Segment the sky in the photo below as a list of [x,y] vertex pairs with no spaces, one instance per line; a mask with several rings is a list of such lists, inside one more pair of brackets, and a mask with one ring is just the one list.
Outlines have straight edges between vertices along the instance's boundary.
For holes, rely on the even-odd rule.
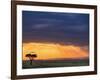
[[[44,45],[46,49],[47,45],[46,44],[50,45],[52,44],[58,46],[57,44],[58,44],[61,46],[59,47],[64,46],[66,45],[67,47],[71,46],[76,47],[80,47],[81,51],[83,48],[84,47],[86,47],[88,51],[89,39],[89,14],[81,13],[68,13],[52,12],[47,12],[27,11],[23,11],[22,14],[22,23],[23,29],[22,34],[23,38],[24,48],[26,47],[26,44],[32,43],[29,45],[28,46],[33,46],[31,45],[35,46],[37,42],[38,46],[40,46],[42,43],[42,48]],[[23,50],[27,52],[28,48],[26,51],[25,49]],[[31,49],[35,51],[32,47]],[[66,50],[68,49],[69,51],[68,47]],[[73,52],[75,52],[74,50]],[[87,51],[86,53],[88,53]]]

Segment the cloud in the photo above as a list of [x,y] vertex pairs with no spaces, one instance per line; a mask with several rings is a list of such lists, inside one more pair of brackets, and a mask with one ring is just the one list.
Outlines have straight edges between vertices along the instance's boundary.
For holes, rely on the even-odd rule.
[[78,25],[70,26],[66,29],[71,30],[77,32],[81,32],[79,33],[86,32],[87,31],[88,33],[88,27],[89,29],[88,25],[83,25],[85,24],[81,25]]
[[36,23],[35,24],[33,20],[32,29],[38,29],[49,28],[47,27],[51,28],[55,26],[56,26],[62,22],[64,22],[62,20],[52,19],[45,18],[41,19],[42,18],[38,19],[35,19]]
[[35,29],[41,29],[46,28],[50,26],[50,24],[36,24],[32,26],[33,31]]
[[23,11],[23,19],[22,17],[23,21],[23,42],[48,42],[61,43],[65,44],[82,45],[88,45],[89,43],[89,15],[87,14],[71,13],[65,13],[49,12],[43,12],[27,11]]
[[23,60],[25,60],[29,59],[24,56],[27,54],[33,52],[36,54],[37,54],[38,57],[35,59],[44,59],[42,60],[51,59],[77,59],[88,58],[89,54],[88,56],[88,49],[86,46],[85,49],[83,49],[84,45],[83,47],[71,45],[65,45],[50,43],[37,43],[33,42],[35,43],[23,43]]

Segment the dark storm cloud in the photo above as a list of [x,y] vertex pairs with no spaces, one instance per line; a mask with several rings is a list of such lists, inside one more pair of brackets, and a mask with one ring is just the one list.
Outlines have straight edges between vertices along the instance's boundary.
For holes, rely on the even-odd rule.
[[23,11],[23,17],[22,15],[23,23],[23,42],[35,42],[33,41],[42,42],[53,42],[57,43],[57,42],[65,44],[69,44],[82,45],[88,45],[89,35],[89,14],[85,14],[71,13],[64,13],[48,12],[41,12],[27,11]]

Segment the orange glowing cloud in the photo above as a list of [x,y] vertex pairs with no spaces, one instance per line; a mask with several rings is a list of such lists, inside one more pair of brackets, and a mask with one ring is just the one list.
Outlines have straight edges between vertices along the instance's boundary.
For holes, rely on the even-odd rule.
[[66,59],[70,58],[74,59],[87,58],[88,56],[88,49],[85,45],[85,47],[76,46],[72,45],[63,45],[59,44],[47,43],[23,43],[23,60],[27,60],[29,58],[25,57],[25,55],[30,53],[33,52],[36,54],[37,54],[37,58],[35,59],[41,60],[56,59],[61,59],[66,58]]

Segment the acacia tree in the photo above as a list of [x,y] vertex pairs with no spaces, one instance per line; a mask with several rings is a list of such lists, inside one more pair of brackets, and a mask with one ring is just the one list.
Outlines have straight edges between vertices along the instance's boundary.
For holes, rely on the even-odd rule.
[[31,66],[32,64],[31,54],[26,54],[26,57],[28,57],[30,61]]
[[31,54],[31,57],[33,61],[34,59],[35,58],[38,56],[35,54]]
[[35,54],[26,54],[26,57],[28,57],[30,61],[30,65],[32,65],[32,62],[34,59],[35,58],[38,56]]

